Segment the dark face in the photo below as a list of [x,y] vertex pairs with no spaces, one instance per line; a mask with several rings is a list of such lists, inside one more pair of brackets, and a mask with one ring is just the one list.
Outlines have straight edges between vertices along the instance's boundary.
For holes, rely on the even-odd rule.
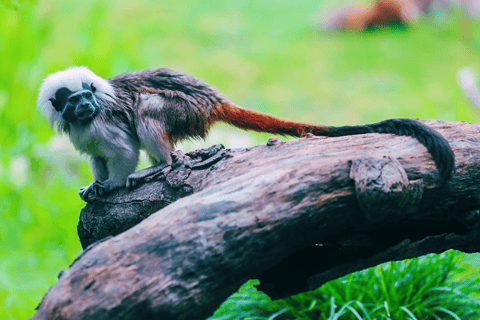
[[72,123],[78,120],[84,122],[92,119],[99,113],[99,106],[96,99],[95,94],[96,89],[93,84],[89,86],[84,83],[82,90],[72,91],[64,87],[58,90],[55,94],[55,98],[50,99],[50,100],[56,111],[61,112],[64,119],[68,122]]

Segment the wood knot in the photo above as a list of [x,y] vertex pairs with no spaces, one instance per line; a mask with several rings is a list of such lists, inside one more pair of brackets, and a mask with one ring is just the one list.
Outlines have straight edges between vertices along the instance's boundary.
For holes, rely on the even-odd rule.
[[355,180],[355,187],[357,200],[361,210],[369,221],[376,223],[397,219],[416,212],[421,202],[423,194],[423,187],[422,180],[409,181],[406,172],[398,161],[393,158],[387,157],[382,159],[372,158],[364,158],[351,161],[350,178]]

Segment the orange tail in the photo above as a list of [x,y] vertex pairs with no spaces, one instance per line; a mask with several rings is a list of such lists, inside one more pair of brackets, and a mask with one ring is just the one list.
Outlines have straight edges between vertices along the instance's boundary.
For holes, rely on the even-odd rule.
[[225,100],[221,105],[219,105],[212,110],[212,123],[216,121],[223,121],[245,130],[252,130],[290,136],[301,137],[307,133],[311,133],[318,136],[325,136],[334,137],[372,133],[386,133],[404,136],[411,136],[426,147],[433,159],[440,173],[440,179],[442,183],[446,181],[453,175],[455,168],[454,154],[447,141],[441,134],[420,122],[412,119],[389,119],[376,123],[364,125],[334,127],[308,124],[285,120],[280,118],[252,110],[239,107]]
[[224,101],[223,104],[214,109],[212,114],[215,121],[222,121],[230,124],[242,129],[268,133],[298,137],[303,137],[307,133],[311,132],[315,135],[325,135],[321,134],[330,131],[328,127],[302,123],[283,119],[267,114],[237,106],[228,101]]

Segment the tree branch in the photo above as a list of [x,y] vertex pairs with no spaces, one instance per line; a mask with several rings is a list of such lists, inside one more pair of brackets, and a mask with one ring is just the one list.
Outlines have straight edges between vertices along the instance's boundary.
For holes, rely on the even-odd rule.
[[[266,146],[230,151],[218,156],[223,151],[203,151],[208,156],[200,157],[178,155],[181,165],[174,170],[164,172],[159,181],[149,183],[130,193],[122,190],[101,202],[87,204],[79,223],[79,234],[84,245],[120,230],[102,232],[123,219],[118,216],[133,217],[128,223],[169,203],[175,201],[123,233],[91,246],[61,275],[57,284],[46,294],[33,319],[103,319],[120,318],[203,319],[211,315],[226,298],[248,279],[259,278],[261,289],[274,299],[313,289],[330,280],[386,261],[410,258],[433,252],[438,253],[451,248],[467,252],[478,252],[480,247],[480,194],[477,187],[480,176],[480,125],[460,123],[426,122],[447,138],[456,155],[456,175],[445,185],[438,185],[436,169],[426,149],[412,138],[375,134],[333,138],[309,137],[287,142],[272,138]],[[395,185],[385,180],[377,190],[365,188],[374,168],[380,177],[388,171],[395,177]],[[167,187],[181,191],[179,196],[169,197]],[[217,156],[214,166],[207,160]],[[197,169],[194,165],[207,161]],[[388,204],[395,200],[395,207]]]

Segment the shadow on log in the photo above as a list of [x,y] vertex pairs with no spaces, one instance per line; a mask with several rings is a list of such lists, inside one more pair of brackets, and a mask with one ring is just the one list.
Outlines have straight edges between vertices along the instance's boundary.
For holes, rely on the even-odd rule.
[[[480,125],[437,122],[426,122],[446,137],[456,155],[456,173],[446,185],[438,185],[436,168],[425,148],[413,138],[381,134],[371,134],[334,138],[309,137],[287,142],[272,138],[267,145],[238,150],[224,150],[217,146],[190,154],[177,153],[179,163],[176,169],[168,168],[155,181],[149,182],[131,192],[120,190],[106,199],[88,204],[82,212],[78,228],[83,247],[108,235],[114,236],[92,244],[79,256],[44,297],[33,319],[110,319],[115,318],[148,319],[203,319],[211,315],[219,305],[248,279],[260,279],[259,289],[275,299],[313,289],[332,279],[388,261],[411,258],[430,253],[439,253],[451,248],[466,252],[480,252],[480,196],[477,185],[480,180]],[[371,181],[377,181],[381,187],[371,188]]]

